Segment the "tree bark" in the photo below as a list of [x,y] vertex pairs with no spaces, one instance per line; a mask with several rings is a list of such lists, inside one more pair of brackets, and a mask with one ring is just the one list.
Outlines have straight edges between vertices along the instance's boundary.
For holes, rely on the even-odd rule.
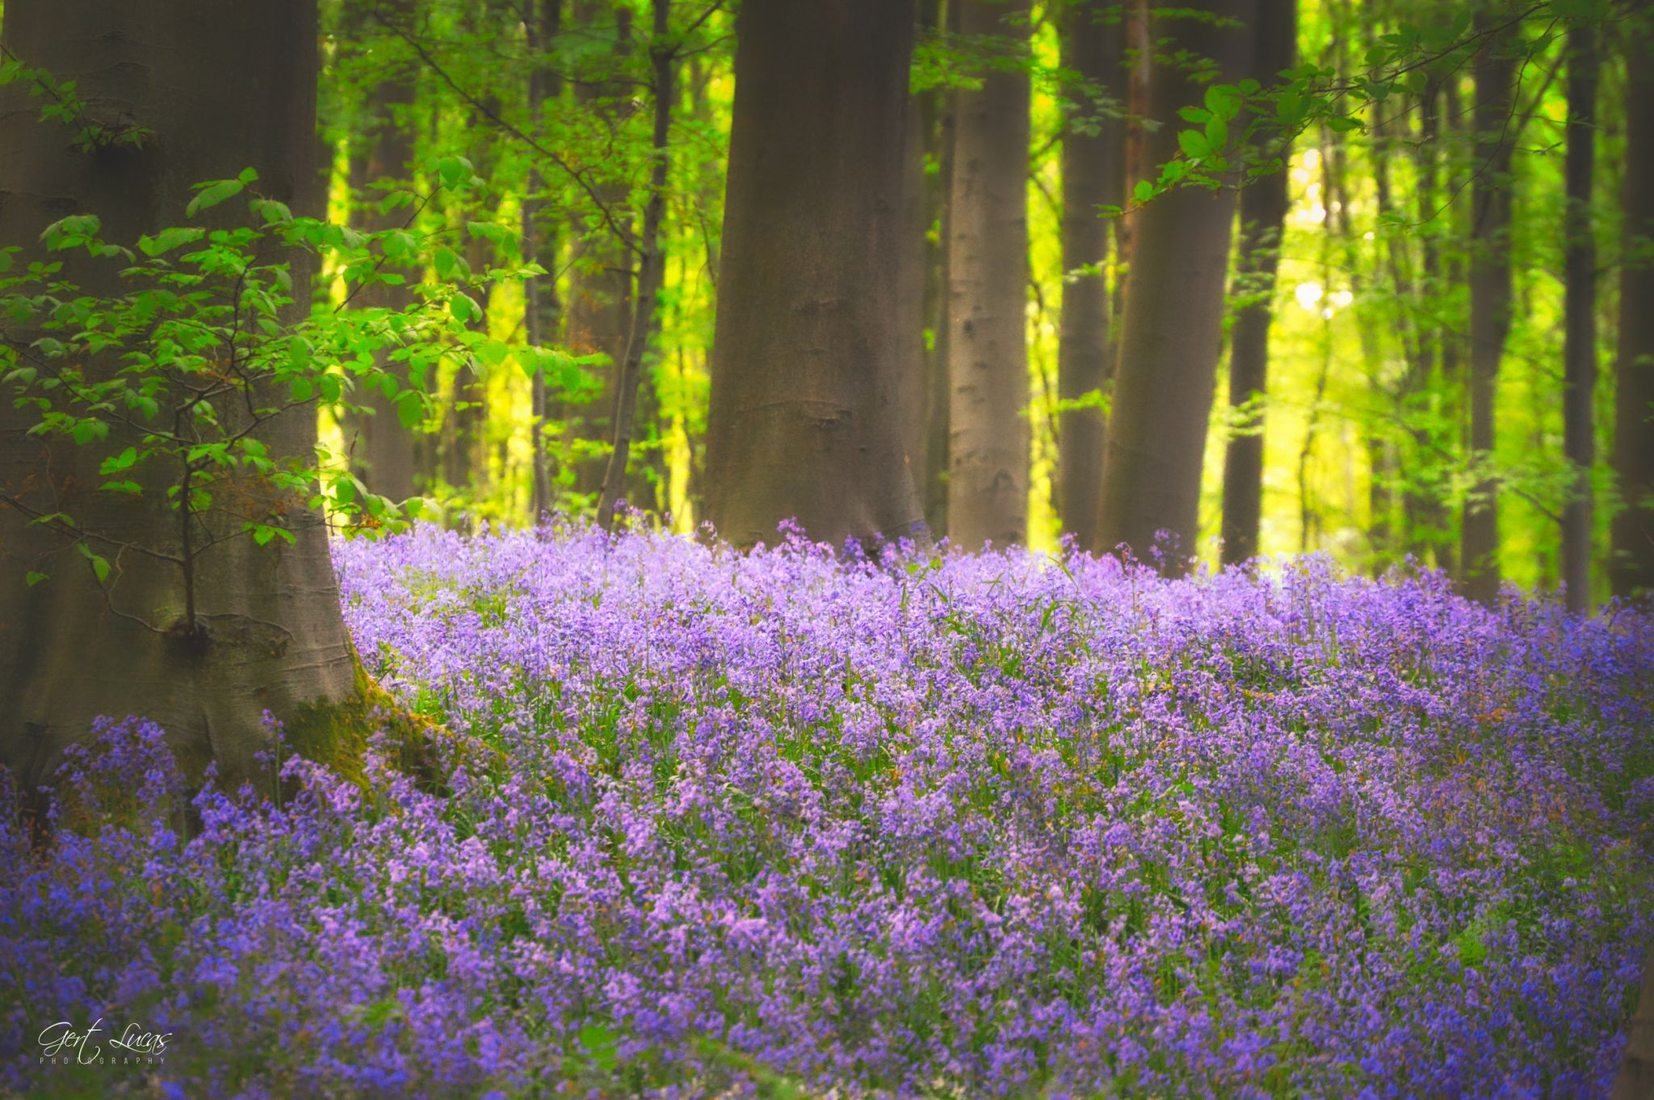
[[[162,724],[186,774],[197,775],[212,760],[230,784],[269,774],[254,754],[272,748],[259,720],[266,708],[285,721],[301,752],[317,749],[309,720],[362,696],[352,649],[344,628],[323,525],[297,500],[289,518],[296,542],[258,547],[248,538],[231,538],[198,560],[196,630],[183,620],[180,575],[172,563],[114,549],[109,539],[176,553],[180,519],[156,484],[139,499],[97,492],[99,462],[137,437],[117,425],[104,444],[79,447],[25,434],[33,417],[0,400],[0,700],[0,763],[14,770],[25,789],[47,780],[66,746],[85,740],[93,716],[144,714]],[[94,112],[153,130],[143,147],[79,152],[62,132],[40,123],[19,84],[0,91],[0,157],[7,189],[0,197],[0,241],[35,242],[44,227],[71,212],[98,213],[107,239],[127,242],[180,221],[193,183],[256,168],[261,192],[307,214],[321,209],[315,169],[316,12],[313,0],[183,6],[148,0],[111,4],[90,0],[9,0],[3,41],[17,55],[77,85]],[[28,521],[40,509],[71,513],[114,564],[107,593],[54,530]],[[314,459],[315,412],[302,407],[265,422],[258,432],[273,458]],[[101,261],[76,260],[65,269],[90,294],[115,288],[114,270]],[[236,521],[207,516],[201,533],[224,534]],[[309,265],[296,259],[293,286],[307,287]],[[26,588],[25,570],[48,570],[50,580]],[[162,625],[161,632],[115,614],[112,608]]]
[[[1095,549],[1106,552],[1123,545],[1142,557],[1154,550],[1158,533],[1165,531],[1174,541],[1163,566],[1180,572],[1194,551],[1205,442],[1220,349],[1224,291],[1235,202],[1232,191],[1183,186],[1157,198],[1131,215],[1132,243],[1114,395],[1106,442]],[[1189,18],[1152,7],[1155,39],[1169,38],[1169,45],[1156,51],[1149,83],[1149,115],[1161,125],[1145,136],[1145,164],[1158,166],[1177,154],[1178,108],[1202,102],[1203,88],[1170,59],[1170,51],[1184,50],[1217,63],[1218,79],[1236,84],[1250,55],[1248,31],[1257,6],[1250,0],[1211,0],[1193,8],[1217,19]]]
[[[631,235],[628,182],[611,170],[594,172],[593,200],[610,211],[610,217],[581,218],[574,224],[575,256],[569,271],[565,320],[567,343],[576,354],[600,353],[608,357],[607,365],[591,369],[601,384],[593,401],[569,407],[569,431],[588,453],[574,460],[574,491],[585,494],[598,495],[608,463],[600,451],[613,433],[611,419],[617,382],[625,357],[630,326],[635,242],[620,237],[617,227]],[[607,33],[604,20],[612,18],[614,40],[607,78],[576,81],[573,92],[576,103],[611,130],[619,126],[623,100],[630,94],[630,86],[614,79],[632,48],[631,9],[601,0],[577,0],[573,7],[573,22],[591,34]]]
[[[951,389],[949,379],[950,308],[948,279],[955,122],[954,97],[941,88],[929,92],[920,102],[920,110],[935,115],[925,130],[930,150],[938,165],[937,177],[929,190],[934,223],[939,228],[934,245],[927,250],[926,317],[934,335],[927,359],[924,384],[925,456],[922,471],[915,474],[928,529],[938,533],[948,531],[947,515]],[[933,17],[939,30],[948,35],[957,34],[960,4],[951,0]]]
[[[1221,538],[1221,558],[1225,564],[1243,562],[1258,555],[1264,450],[1262,398],[1266,392],[1274,293],[1284,225],[1289,206],[1286,162],[1291,144],[1266,135],[1253,147],[1257,157],[1281,160],[1281,167],[1245,184],[1239,199],[1241,236],[1233,294],[1244,301],[1236,310],[1231,330],[1229,403],[1236,416],[1236,434],[1228,441],[1224,471]],[[1268,88],[1296,61],[1297,0],[1257,0],[1258,20],[1253,37],[1252,77]]]
[[1510,178],[1512,151],[1514,60],[1508,51],[1509,31],[1492,32],[1492,15],[1484,11],[1477,14],[1477,27],[1488,33],[1474,61],[1475,92],[1472,115],[1475,137],[1476,173],[1473,180],[1470,273],[1470,459],[1477,479],[1464,506],[1460,556],[1464,594],[1483,603],[1493,602],[1499,590],[1497,478],[1491,468],[1494,459],[1496,390],[1499,368],[1511,322],[1512,282],[1509,237],[1511,209]]
[[[1022,542],[1026,535],[1030,461],[1029,388],[1026,339],[1028,278],[1027,167],[1030,132],[1030,89],[1026,72],[996,69],[983,75],[980,89],[956,92],[949,264],[950,327],[949,332],[950,417],[948,505],[949,537],[955,545],[974,551],[986,543],[1001,546]],[[1020,57],[1027,51],[1029,0],[961,0],[960,32],[969,36],[1003,36]]]
[[[357,128],[350,158],[350,196],[356,224],[366,233],[401,227],[406,219],[406,206],[381,213],[380,204],[392,193],[388,188],[405,188],[415,147],[408,112],[412,106],[415,91],[409,74],[392,61],[393,68],[382,74],[368,101],[366,115]],[[372,491],[398,502],[415,495],[416,456],[414,434],[402,424],[394,404],[376,387],[356,396],[364,411],[347,416],[345,428],[352,469]],[[402,285],[376,284],[363,288],[354,300],[361,306],[403,310],[412,302],[412,284],[420,278],[417,272],[402,271],[408,282]],[[408,22],[409,4],[400,2],[385,5],[400,26]],[[399,371],[399,381],[408,383],[406,371]]]
[[631,327],[617,383],[612,416],[613,433],[611,449],[599,498],[598,521],[605,530],[612,529],[615,509],[624,491],[644,359],[656,330],[656,303],[663,276],[665,258],[660,238],[666,199],[671,111],[674,94],[673,56],[669,38],[670,0],[652,0],[652,40],[650,44],[653,108],[650,195],[645,208],[641,238],[636,301],[631,313]]
[[1654,31],[1654,5],[1639,4],[1637,30],[1625,39],[1631,44],[1625,93],[1626,145],[1622,200],[1622,253],[1616,381],[1614,465],[1622,507],[1612,523],[1611,591],[1621,597],[1654,590],[1654,426],[1650,423],[1654,402],[1654,311],[1648,304],[1654,301],[1654,56],[1649,37]]
[[720,535],[739,546],[775,539],[779,523],[794,517],[811,537],[828,541],[910,533],[921,525],[917,496],[905,463],[897,398],[903,346],[895,294],[902,225],[899,204],[913,19],[909,5],[874,0],[747,0],[737,18],[736,80],[708,427],[708,514]]
[[[526,281],[526,324],[529,342],[539,347],[558,339],[562,310],[557,279],[560,248],[555,222],[544,212],[539,192],[545,185],[545,175],[531,164],[523,207],[524,253],[547,272]],[[546,56],[560,29],[562,0],[523,0],[523,23],[528,30],[531,61],[528,92],[530,113],[537,124],[543,123],[547,108],[561,97],[562,80]],[[553,507],[554,497],[545,434],[547,420],[551,417],[550,399],[544,374],[538,371],[531,377],[530,410],[531,450],[531,519],[539,523]]]
[[1627,1027],[1628,1037],[1621,1063],[1610,1093],[1610,1100],[1645,1100],[1654,1094],[1654,948],[1645,959],[1638,1006]]
[[1565,171],[1568,207],[1565,222],[1564,451],[1575,472],[1574,489],[1563,513],[1561,558],[1568,608],[1584,613],[1591,605],[1591,572],[1593,516],[1591,473],[1595,459],[1594,404],[1597,369],[1596,336],[1596,253],[1592,220],[1597,84],[1600,65],[1594,27],[1583,23],[1569,30],[1567,144]]
[[[1125,22],[1117,6],[1093,0],[1066,8],[1062,42],[1062,66],[1087,82],[1063,138],[1061,240],[1064,276],[1058,350],[1058,391],[1065,402],[1104,392],[1112,374],[1114,348],[1111,336],[1112,305],[1107,270],[1112,234],[1118,219],[1101,215],[1098,207],[1125,205]],[[1059,416],[1058,511],[1064,531],[1073,535],[1081,547],[1092,544],[1097,513],[1105,416],[1100,406],[1064,410]],[[1107,102],[1086,102],[1094,91],[1108,96]]]

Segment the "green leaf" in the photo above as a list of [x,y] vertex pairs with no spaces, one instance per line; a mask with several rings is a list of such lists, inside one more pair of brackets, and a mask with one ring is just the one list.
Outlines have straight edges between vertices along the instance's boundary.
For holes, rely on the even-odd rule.
[[1202,133],[1192,130],[1183,130],[1178,133],[1179,145],[1185,155],[1193,159],[1199,159],[1207,155],[1210,150],[1206,137]]
[[76,543],[77,549],[90,564],[97,579],[100,584],[105,583],[110,572],[109,562],[103,557],[93,552],[85,542]]
[[42,572],[28,571],[25,578],[27,586],[32,587],[42,581],[47,580],[49,575]]
[[424,403],[421,393],[415,390],[405,390],[395,396],[395,405],[398,418],[403,427],[411,430],[416,428],[423,422],[425,413]]
[[136,464],[138,457],[136,448],[129,446],[119,454],[105,459],[100,466],[100,473],[107,475],[128,469]]
[[194,216],[201,211],[215,206],[241,193],[250,180],[239,179],[219,180],[196,185],[197,192],[186,207],[186,216]]
[[1205,105],[1216,118],[1224,120],[1232,119],[1238,114],[1242,100],[1240,90],[1232,84],[1212,84],[1206,90],[1204,96]]
[[207,231],[199,227],[170,227],[152,236],[142,236],[139,240],[139,249],[150,257],[159,256],[180,246],[201,240]]
[[83,445],[94,440],[100,440],[108,436],[109,425],[102,421],[94,419],[82,419],[75,424],[70,433],[75,443]]

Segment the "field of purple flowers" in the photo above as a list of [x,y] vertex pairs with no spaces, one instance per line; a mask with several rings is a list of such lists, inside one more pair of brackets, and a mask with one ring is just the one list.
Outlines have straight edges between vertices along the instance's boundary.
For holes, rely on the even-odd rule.
[[[194,796],[199,831],[184,839],[176,776],[152,726],[114,723],[70,777],[81,828],[61,831],[48,861],[32,856],[8,789],[0,831],[0,1082],[23,1091],[273,1096],[1594,1096],[1605,1091],[1654,914],[1654,623],[1628,610],[1583,622],[1548,604],[1513,602],[1494,613],[1462,602],[1435,576],[1374,584],[1311,561],[1267,579],[1239,572],[1176,582],[1087,557],[885,555],[846,562],[802,543],[746,556],[663,536],[565,531],[462,537],[428,529],[383,542],[339,545],[346,610],[365,664],[410,706],[500,751],[503,766],[455,766],[443,794],[426,793],[376,757],[361,785],[289,759],[292,795],[279,804],[208,788]],[[172,1033],[164,1069],[39,1067],[34,1033],[42,1020],[101,1016]]]

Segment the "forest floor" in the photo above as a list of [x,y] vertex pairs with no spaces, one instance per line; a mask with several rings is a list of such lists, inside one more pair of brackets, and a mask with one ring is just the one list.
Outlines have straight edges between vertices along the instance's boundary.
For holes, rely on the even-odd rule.
[[81,820],[44,863],[30,855],[13,806],[0,815],[0,988],[0,1085],[47,1094],[85,1090],[83,1071],[39,1065],[33,1022],[80,1015],[172,1033],[163,1066],[98,1068],[104,1093],[296,1095],[1586,1096],[1604,1092],[1654,921],[1654,621],[1627,609],[1583,621],[1546,602],[1471,606],[1433,574],[1373,583],[1309,559],[1267,578],[1240,571],[1171,582],[1108,559],[886,552],[848,560],[802,542],[748,556],[665,536],[566,529],[464,537],[435,530],[337,547],[347,616],[365,663],[410,706],[499,751],[494,767],[453,765],[440,792],[420,789],[376,754],[361,786],[294,759],[281,804],[209,789],[195,796],[200,831],[181,839],[176,778],[157,729],[135,721],[111,726],[66,784]]

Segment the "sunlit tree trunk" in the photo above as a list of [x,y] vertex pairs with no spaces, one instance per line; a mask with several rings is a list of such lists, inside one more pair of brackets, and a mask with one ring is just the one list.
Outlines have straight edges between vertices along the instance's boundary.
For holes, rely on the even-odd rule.
[[1565,172],[1568,207],[1565,224],[1564,450],[1575,471],[1573,492],[1562,516],[1562,573],[1569,608],[1582,612],[1590,606],[1593,515],[1591,471],[1595,458],[1594,418],[1593,413],[1597,367],[1595,310],[1596,306],[1596,253],[1592,224],[1596,107],[1599,62],[1595,27],[1581,24],[1569,31],[1567,148]]
[[921,524],[918,500],[903,454],[897,391],[903,346],[895,294],[903,225],[899,205],[913,20],[910,6],[881,0],[747,0],[738,15],[734,101],[708,428],[708,516],[721,536],[741,546],[775,539],[779,523],[793,517],[815,538],[836,542],[850,536],[906,535]]
[[[212,760],[232,784],[268,773],[254,755],[272,747],[259,719],[266,708],[285,721],[301,752],[315,749],[313,718],[357,698],[356,665],[343,624],[324,528],[301,500],[290,501],[294,543],[259,547],[245,537],[221,543],[195,563],[196,622],[183,619],[180,569],[135,547],[177,555],[181,520],[156,483],[140,498],[97,492],[99,461],[136,438],[117,425],[105,443],[80,447],[25,433],[34,419],[7,400],[0,403],[0,758],[27,789],[48,779],[65,746],[86,739],[93,715],[148,715],[161,724],[187,773],[197,775]],[[0,240],[33,246],[45,226],[72,212],[97,213],[107,238],[131,244],[139,235],[181,222],[193,183],[256,168],[261,192],[307,214],[321,210],[315,167],[316,15],[314,0],[270,0],[266,3],[179,5],[148,0],[7,0],[3,43],[26,62],[71,81],[97,117],[142,126],[154,132],[142,147],[82,151],[54,124],[42,124],[21,83],[0,90],[0,157],[7,192],[0,206]],[[264,422],[258,434],[274,457],[312,461],[316,436],[315,410],[304,406]],[[31,513],[71,513],[112,565],[107,592],[51,524],[30,524]],[[64,272],[93,294],[115,289],[114,269],[102,262],[76,259]],[[208,516],[199,534],[234,532],[235,519]],[[311,266],[296,259],[293,286],[305,288]],[[51,579],[26,587],[29,570],[48,572]]]
[[[1078,93],[1063,140],[1061,241],[1064,275],[1058,351],[1058,390],[1064,401],[1075,401],[1104,391],[1112,371],[1114,348],[1111,336],[1112,305],[1107,269],[1116,219],[1102,216],[1099,206],[1123,206],[1125,199],[1125,22],[1118,5],[1093,0],[1067,8],[1062,31],[1062,66],[1087,82],[1086,92]],[[1081,546],[1090,546],[1096,521],[1105,416],[1100,406],[1066,409],[1059,418],[1058,511],[1064,531],[1072,534]],[[1091,91],[1107,98],[1092,99]]]
[[[1176,542],[1168,567],[1175,569],[1194,552],[1204,448],[1220,350],[1224,292],[1235,203],[1233,191],[1181,186],[1132,214],[1132,241],[1114,395],[1106,440],[1096,548],[1106,552],[1122,544],[1146,558],[1163,530]],[[1249,57],[1249,31],[1257,6],[1250,0],[1214,0],[1191,8],[1153,9],[1155,38],[1170,39],[1156,49],[1148,93],[1149,116],[1161,125],[1144,136],[1146,165],[1160,165],[1177,154],[1178,108],[1201,103],[1204,88],[1168,56],[1179,49],[1216,62],[1220,80],[1238,82]],[[1188,11],[1207,13],[1211,18],[1189,18]]]
[[[1030,128],[1030,85],[1025,71],[997,68],[983,75],[979,89],[961,89],[955,95],[954,160],[951,179],[949,274],[950,320],[948,341],[950,400],[948,535],[955,545],[975,550],[985,542],[1006,546],[1025,539],[1029,488],[1030,430],[1026,415],[1029,398],[1026,328],[1028,274],[1027,165]],[[1029,0],[961,0],[960,33],[969,36],[1002,36],[1019,54],[1027,48]]]
[[1623,506],[1613,522],[1610,575],[1613,593],[1621,596],[1654,589],[1654,412],[1654,292],[1654,51],[1648,47],[1654,31],[1654,13],[1645,2],[1639,6],[1635,33],[1626,38],[1633,46],[1628,59],[1625,98],[1626,132],[1620,286],[1619,341],[1616,368],[1614,469]]
[[1495,435],[1495,399],[1499,368],[1511,322],[1512,282],[1509,235],[1511,210],[1510,173],[1515,124],[1512,115],[1516,64],[1509,51],[1509,32],[1493,30],[1494,15],[1479,11],[1476,26],[1486,34],[1474,64],[1475,94],[1472,119],[1475,130],[1475,174],[1473,179],[1470,272],[1470,460],[1477,478],[1464,508],[1460,555],[1464,594],[1483,602],[1492,602],[1499,589],[1497,479],[1493,471]]
[[[1266,134],[1254,150],[1260,159],[1280,160],[1279,167],[1246,184],[1239,198],[1241,235],[1233,295],[1240,299],[1231,328],[1229,403],[1236,416],[1236,434],[1228,442],[1225,458],[1221,531],[1223,563],[1244,562],[1259,553],[1264,448],[1262,400],[1266,392],[1274,295],[1282,235],[1289,202],[1286,159],[1291,148]],[[1293,66],[1296,54],[1297,0],[1258,0],[1258,20],[1253,37],[1252,77],[1267,87],[1279,79],[1280,72]]]

